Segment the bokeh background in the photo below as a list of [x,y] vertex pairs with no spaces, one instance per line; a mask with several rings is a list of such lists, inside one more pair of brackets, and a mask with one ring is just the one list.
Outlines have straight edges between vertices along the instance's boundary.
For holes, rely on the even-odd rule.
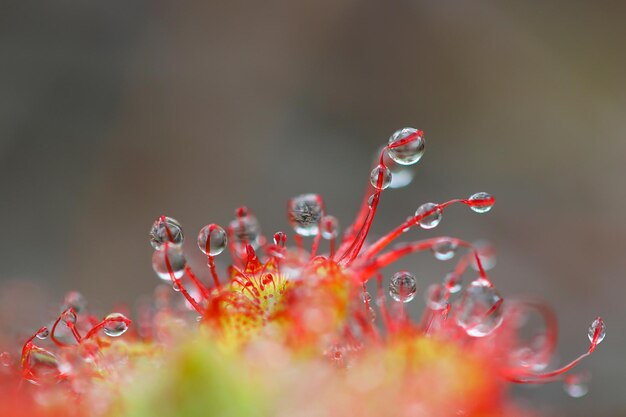
[[[573,416],[626,416],[624,381],[626,377],[625,236],[626,118],[626,5],[622,2],[541,1],[507,2],[328,0],[287,2],[137,1],[4,1],[0,3],[0,209],[4,238],[0,240],[0,322],[4,329],[40,325],[68,289],[80,290],[103,313],[119,302],[131,302],[155,286],[146,234],[153,218],[165,212],[185,225],[192,253],[195,232],[207,222],[228,223],[237,205],[250,205],[268,232],[286,228],[285,201],[299,192],[321,192],[329,209],[345,224],[353,217],[369,174],[373,153],[397,127],[414,126],[426,131],[427,151],[416,170],[415,182],[406,189],[386,191],[374,232],[380,234],[397,224],[422,203],[489,191],[499,198],[496,207],[485,217],[457,207],[447,211],[439,228],[432,232],[411,231],[412,238],[435,233],[456,235],[469,240],[487,238],[498,247],[498,265],[491,275],[503,294],[532,295],[549,302],[560,315],[560,358],[570,359],[587,348],[586,328],[597,314],[606,317],[608,338],[581,368],[594,372],[589,394],[581,399],[568,398],[559,384],[533,389],[515,389],[520,400],[552,413]],[[423,285],[440,279],[449,266],[419,255],[403,264],[417,273]],[[191,262],[201,266],[202,259],[192,256]]]

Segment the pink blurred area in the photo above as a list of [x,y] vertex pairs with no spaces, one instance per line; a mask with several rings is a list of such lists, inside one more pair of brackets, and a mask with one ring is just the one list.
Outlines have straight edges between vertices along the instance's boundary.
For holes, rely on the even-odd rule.
[[[589,394],[581,399],[568,398],[559,385],[517,391],[518,398],[548,411],[574,416],[625,416],[624,377],[626,258],[624,203],[626,108],[626,8],[622,2],[497,2],[324,0],[295,2],[168,2],[164,1],[88,2],[5,2],[0,8],[0,180],[0,210],[5,238],[0,241],[2,325],[8,331],[44,325],[67,289],[79,290],[101,313],[150,293],[158,281],[151,269],[147,231],[154,218],[164,213],[181,221],[187,233],[186,247],[193,265],[202,268],[202,260],[194,242],[198,230],[207,223],[227,224],[237,206],[245,204],[255,211],[266,233],[288,229],[285,212],[287,198],[303,192],[319,192],[344,226],[353,218],[366,183],[373,154],[396,128],[411,125],[426,131],[426,154],[417,166],[415,182],[405,189],[385,191],[373,232],[380,235],[405,219],[418,205],[488,191],[499,199],[489,215],[479,216],[457,207],[446,212],[442,224],[434,231],[412,231],[407,238],[438,234],[493,241],[498,249],[498,264],[491,276],[504,295],[531,295],[547,301],[557,311],[561,325],[561,355],[564,361],[587,348],[586,329],[597,314],[605,317],[609,336],[582,368],[594,372]],[[424,255],[403,262],[426,285],[442,278],[446,267]]]

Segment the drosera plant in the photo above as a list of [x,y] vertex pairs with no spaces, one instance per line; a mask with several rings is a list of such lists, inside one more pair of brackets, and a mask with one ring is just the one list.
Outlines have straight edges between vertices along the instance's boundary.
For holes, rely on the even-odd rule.
[[[119,312],[98,319],[87,312],[81,296],[74,292],[68,294],[62,312],[49,329],[44,326],[24,343],[19,364],[11,363],[9,352],[2,355],[5,367],[16,374],[18,398],[39,398],[46,389],[61,392],[79,414],[88,415],[198,415],[213,411],[226,415],[296,415],[311,408],[321,415],[344,415],[358,410],[358,415],[519,415],[506,396],[506,382],[535,384],[563,380],[566,391],[575,398],[586,394],[588,375],[569,372],[604,340],[607,328],[602,318],[596,318],[588,329],[589,349],[564,366],[549,370],[556,350],[556,317],[549,307],[535,301],[503,298],[486,272],[494,265],[494,248],[447,236],[429,237],[418,241],[398,242],[409,228],[435,229],[448,208],[461,205],[481,214],[491,211],[496,199],[485,191],[441,203],[425,202],[401,224],[375,241],[367,241],[383,192],[409,184],[414,176],[409,168],[422,158],[425,148],[424,132],[408,127],[395,132],[377,157],[369,179],[368,190],[353,222],[340,234],[339,221],[328,212],[322,197],[316,194],[302,194],[287,201],[287,217],[294,234],[277,231],[268,241],[251,209],[240,207],[226,228],[211,223],[199,230],[197,246],[206,257],[209,279],[205,282],[188,264],[182,247],[185,237],[181,224],[171,217],[159,216],[150,229],[153,268],[160,280],[182,295],[183,303],[176,303],[165,286],[158,287],[152,304],[139,309],[135,331],[126,333],[132,321]],[[419,252],[430,252],[439,261],[458,260],[447,275],[422,289],[414,271],[399,270],[386,281],[381,271],[400,259]],[[412,318],[405,307],[421,294],[426,302],[421,318]],[[233,261],[225,272],[217,269],[215,258],[229,253]],[[154,381],[144,392],[133,384],[140,377]],[[205,395],[187,381],[215,387]],[[392,411],[374,392],[395,400]],[[247,376],[245,384],[237,383],[230,373]],[[244,403],[223,402],[230,396]],[[114,340],[123,335],[120,350]],[[462,276],[473,274],[466,284]],[[47,410],[45,400],[39,409]]]

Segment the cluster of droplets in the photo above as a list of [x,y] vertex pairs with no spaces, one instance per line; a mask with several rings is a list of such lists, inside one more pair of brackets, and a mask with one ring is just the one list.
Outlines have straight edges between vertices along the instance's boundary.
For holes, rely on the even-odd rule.
[[[391,246],[392,242],[413,227],[428,230],[435,229],[441,222],[444,211],[451,205],[463,205],[480,214],[490,212],[496,199],[486,192],[478,192],[464,199],[456,199],[441,203],[428,202],[423,204],[397,228],[373,242],[366,241],[382,192],[408,185],[415,177],[410,167],[420,161],[425,151],[424,132],[413,128],[404,128],[395,132],[381,151],[370,174],[371,187],[355,220],[340,237],[338,219],[327,213],[325,203],[319,195],[310,193],[296,196],[287,202],[287,220],[294,232],[295,248],[286,248],[287,234],[279,231],[267,242],[256,217],[247,207],[239,207],[225,229],[213,222],[201,228],[196,241],[199,250],[204,254],[213,282],[213,288],[200,280],[189,267],[183,248],[185,237],[181,224],[171,217],[159,216],[149,230],[149,241],[153,249],[152,266],[158,277],[184,296],[187,309],[197,311],[199,320],[205,318],[211,301],[236,292],[252,294],[251,311],[266,318],[259,295],[264,286],[312,278],[302,272],[313,265],[322,264],[361,285],[354,322],[362,324],[361,334],[367,334],[367,326],[375,326],[378,320],[375,305],[388,334],[403,328],[422,332],[426,337],[442,335],[447,339],[463,338],[463,344],[473,343],[504,355],[507,366],[502,373],[512,381],[537,383],[563,378],[566,393],[574,397],[586,395],[589,376],[582,374],[565,374],[606,338],[606,326],[602,318],[595,319],[588,330],[590,350],[562,368],[545,373],[553,347],[550,314],[534,306],[546,318],[545,329],[527,340],[517,336],[523,326],[516,309],[523,310],[522,304],[506,304],[486,273],[496,265],[492,246],[480,242],[472,243],[453,237],[437,237]],[[93,342],[102,336],[117,338],[128,332],[130,321],[123,313],[114,312],[101,319],[88,315],[85,299],[78,292],[69,292],[57,320],[49,326],[40,328],[24,345],[20,362],[25,379],[35,384],[71,379],[75,366],[63,361],[64,353],[81,348],[84,363],[97,364],[99,344]],[[421,251],[429,252],[439,261],[458,259],[455,267],[438,282],[422,285],[414,273],[404,270],[392,274],[385,292],[381,270],[400,258]],[[269,272],[253,282],[244,272],[248,263],[262,265],[256,253],[261,250],[275,262],[277,280]],[[334,342],[324,353],[340,366],[344,366],[359,343],[343,344]],[[234,264],[230,270],[235,272],[225,287],[216,270],[215,257],[229,251]],[[419,296],[423,296],[426,306],[423,323],[415,324],[408,319],[405,308]],[[378,291],[373,298],[367,290],[367,281],[377,277]],[[13,366],[10,354],[0,353],[0,366]],[[468,270],[479,275],[464,285],[463,276]],[[386,310],[386,296],[392,300],[393,315]],[[303,238],[312,238],[310,251],[305,250]],[[328,241],[328,252],[321,251],[320,239]],[[44,342],[60,350],[59,355],[44,346]],[[496,342],[480,344],[482,340]]]
[[[106,337],[117,338],[125,334],[129,328],[131,322],[124,314],[117,312],[111,313],[102,319],[98,319],[94,316],[88,313],[85,300],[81,294],[75,291],[67,293],[60,315],[48,326],[42,327],[26,340],[22,348],[20,360],[21,372],[25,380],[35,385],[40,385],[62,381],[69,381],[71,389],[76,390],[80,385],[79,381],[84,377],[82,373],[86,365],[92,368],[89,372],[101,372],[103,365],[98,354],[101,344],[98,340],[103,333]],[[4,352],[5,366],[13,366],[10,353]]]
[[[401,257],[418,251],[429,250],[438,261],[450,261],[462,249],[467,252],[459,259],[456,267],[440,281],[428,285],[423,294],[431,319],[425,330],[426,335],[436,330],[434,324],[438,321],[439,329],[450,329],[450,323],[470,338],[479,339],[494,335],[503,324],[507,314],[504,300],[485,273],[496,265],[492,247],[482,243],[471,243],[450,237],[439,237],[407,244],[401,244],[382,254],[392,241],[411,228],[416,227],[426,230],[435,229],[441,222],[443,213],[450,205],[461,204],[480,214],[489,212],[495,204],[495,197],[485,192],[475,193],[465,199],[457,199],[442,203],[427,202],[419,206],[413,215],[396,229],[373,243],[367,244],[365,240],[372,223],[382,191],[407,185],[414,177],[409,167],[421,160],[425,150],[424,132],[413,128],[403,128],[392,134],[370,173],[370,183],[373,190],[354,223],[346,229],[343,240],[339,241],[339,225],[336,218],[327,214],[322,198],[316,194],[303,194],[290,199],[287,206],[288,221],[295,233],[295,241],[301,253],[304,249],[302,238],[314,238],[309,259],[316,258],[321,238],[330,241],[329,252],[321,258],[337,263],[346,270],[360,276],[364,283],[380,269]],[[200,230],[197,241],[198,247],[206,256],[217,287],[219,283],[213,259],[228,247],[235,261],[256,255],[255,251],[262,247],[268,255],[284,258],[286,234],[280,231],[274,235],[273,245],[266,245],[257,219],[246,207],[236,210],[236,218],[229,223],[226,231],[216,224],[209,224]],[[155,248],[152,267],[160,278],[173,284],[175,290],[179,291],[183,288],[180,280],[186,275],[193,276],[187,264],[182,248],[184,237],[180,223],[169,217],[161,216],[154,223],[150,232],[151,245]],[[415,275],[407,271],[399,271],[390,278],[387,294],[400,306],[413,301],[418,293],[418,282]],[[533,362],[528,356],[534,351],[529,347],[523,346],[511,354],[524,370],[528,363],[534,363],[534,371],[538,371],[548,365],[542,352]],[[605,324],[599,317],[588,330],[591,343],[590,354],[605,337]],[[302,263],[295,265],[286,260],[281,266],[281,274],[287,279],[297,279],[302,270]],[[376,317],[371,296],[364,287],[361,298],[371,319]],[[464,287],[462,276],[469,268],[479,275]],[[535,372],[515,379],[533,381],[540,380],[543,376]],[[380,306],[383,302],[380,294],[375,304]],[[203,284],[195,279],[194,283],[202,290]],[[183,291],[188,300],[193,304],[193,299]]]

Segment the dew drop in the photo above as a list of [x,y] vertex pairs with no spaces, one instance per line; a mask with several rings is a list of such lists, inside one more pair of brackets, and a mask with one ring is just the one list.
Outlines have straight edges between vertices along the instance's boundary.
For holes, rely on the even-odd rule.
[[597,344],[601,343],[605,339],[606,333],[606,326],[602,318],[598,317],[592,323],[589,328],[588,333],[588,337],[591,342]]
[[389,293],[394,301],[407,303],[414,299],[417,292],[417,282],[415,276],[406,271],[399,271],[393,276],[389,285]]
[[456,241],[452,239],[446,238],[441,238],[432,246],[431,250],[433,254],[436,259],[444,261],[452,259],[454,257],[456,250],[458,246]]
[[48,328],[47,327],[43,327],[42,329],[37,332],[36,337],[39,339],[44,340],[48,338],[50,334],[50,332]]
[[368,292],[366,291],[361,294],[361,298],[362,302],[366,304],[371,302],[372,298],[371,294]]
[[416,129],[407,127],[397,131],[389,138],[387,150],[389,157],[399,164],[404,165],[411,165],[419,161],[422,156],[423,156],[425,147],[425,140],[423,136],[423,132]]
[[456,313],[456,321],[459,326],[463,328],[468,335],[474,337],[483,337],[492,333],[502,323],[503,315],[502,304],[503,300],[494,287],[489,284],[486,280],[479,278],[471,283],[471,284],[465,291]]
[[479,213],[485,213],[491,210],[495,202],[495,200],[493,196],[485,192],[479,192],[470,196],[468,200],[470,207],[474,212]]
[[[412,168],[407,166],[401,165],[396,162],[389,156],[387,152],[383,152],[383,156],[384,165],[390,170],[392,175],[390,185],[389,183],[389,188],[396,189],[404,187],[410,184],[414,177],[414,172]],[[380,148],[377,155],[381,155],[380,154],[385,148]],[[377,157],[377,162],[379,161]]]
[[321,197],[316,194],[303,194],[290,199],[288,205],[288,221],[298,235],[305,236],[314,236],[318,234],[320,221],[323,213],[322,202]]
[[369,319],[370,317],[371,322],[375,322],[376,318],[376,313],[373,307],[371,306],[369,306],[368,309]]
[[258,221],[254,215],[249,213],[245,210],[238,210],[238,214],[245,214],[231,221],[229,225],[229,230],[232,234],[233,241],[237,244],[240,251],[244,251],[247,244],[251,245],[256,251],[261,245],[261,229]]
[[106,335],[112,337],[118,337],[124,334],[128,329],[128,324],[129,320],[121,313],[112,313],[105,317],[105,324],[103,330]]
[[462,287],[462,277],[453,272],[447,274],[444,278],[443,282],[447,289],[450,293],[454,294],[460,291]]
[[329,240],[338,237],[339,227],[339,223],[335,216],[327,215],[322,218],[321,223],[321,234],[324,239]]
[[377,165],[372,171],[370,175],[370,181],[373,187],[379,190],[383,190],[389,187],[391,183],[392,179],[392,174],[390,170],[386,166],[382,165]]
[[27,367],[29,372],[26,374],[25,378],[31,382],[37,384],[40,382],[48,381],[50,382],[56,379],[60,375],[58,358],[55,355],[45,349],[33,346],[28,355]]
[[172,276],[177,279],[181,278],[184,273],[186,265],[186,260],[182,248],[178,246],[172,245],[165,243],[162,248],[155,251],[152,258],[152,268],[161,279],[168,282],[172,280]]
[[76,291],[71,291],[66,294],[64,301],[64,308],[73,308],[75,312],[79,314],[85,310],[87,304],[85,299],[82,294]]
[[225,249],[227,245],[227,238],[226,233],[223,228],[215,224],[211,224],[203,227],[198,234],[197,243],[200,250],[207,255],[214,256],[221,254]]
[[161,216],[155,220],[149,233],[150,243],[154,249],[160,249],[164,243],[169,243],[173,245],[182,245],[184,237],[181,225],[175,219],[165,216]]
[[63,321],[67,324],[75,324],[77,321],[77,316],[75,312],[72,308],[68,308],[62,313],[61,317]]
[[446,290],[444,286],[440,284],[435,283],[430,285],[427,290],[425,294],[425,300],[429,308],[433,310],[442,310],[446,308],[448,304],[446,297]]
[[442,216],[442,212],[438,205],[434,203],[430,202],[421,205],[415,212],[415,217],[420,217],[419,224],[423,229],[431,229],[435,227],[440,223]]
[[371,210],[373,207],[375,198],[378,193],[374,193],[373,195],[372,193],[368,199],[368,206]]
[[563,387],[565,392],[571,397],[576,398],[580,398],[586,395],[588,392],[587,378],[579,375],[568,375],[565,379]]
[[286,235],[284,232],[280,232],[280,231],[276,233],[275,232],[273,239],[274,244],[277,245],[284,246],[284,245],[286,241]]
[[12,358],[10,353],[6,352],[1,352],[0,355],[0,365],[4,367],[8,367],[12,365]]

